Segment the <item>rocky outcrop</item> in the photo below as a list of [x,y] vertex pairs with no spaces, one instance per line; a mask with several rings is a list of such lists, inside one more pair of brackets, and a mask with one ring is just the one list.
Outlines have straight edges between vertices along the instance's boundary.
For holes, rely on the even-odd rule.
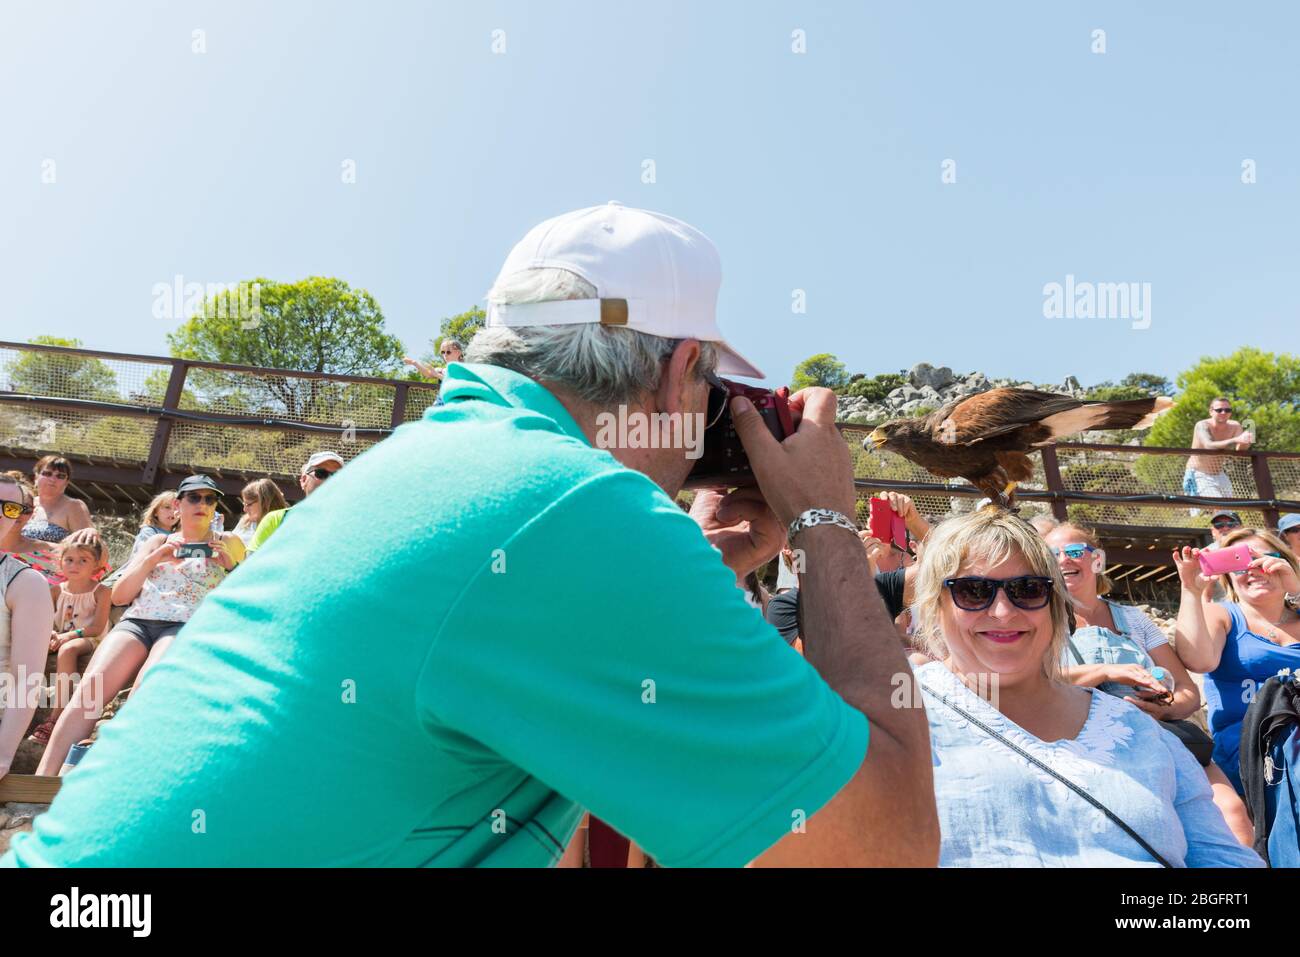
[[840,396],[838,402],[838,417],[840,421],[873,424],[914,415],[923,410],[938,408],[947,403],[995,388],[1004,387],[1032,388],[1071,395],[1077,398],[1085,397],[1086,391],[1074,376],[1068,376],[1062,384],[1038,384],[1006,378],[990,379],[979,371],[956,376],[949,367],[935,367],[927,363],[919,363],[908,372],[906,383],[890,392],[882,401],[873,401],[864,397]]

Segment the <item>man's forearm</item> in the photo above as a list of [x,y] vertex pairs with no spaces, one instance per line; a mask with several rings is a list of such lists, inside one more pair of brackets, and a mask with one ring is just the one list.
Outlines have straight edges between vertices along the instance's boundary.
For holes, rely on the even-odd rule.
[[844,529],[826,524],[802,531],[796,547],[804,549],[804,570],[800,577],[800,615],[805,657],[848,704],[867,715],[874,726],[907,745],[915,745],[928,751],[928,726],[921,708],[895,708],[891,700],[898,686],[895,675],[904,675],[910,684],[910,668],[899,644],[897,633],[878,592],[860,542]]

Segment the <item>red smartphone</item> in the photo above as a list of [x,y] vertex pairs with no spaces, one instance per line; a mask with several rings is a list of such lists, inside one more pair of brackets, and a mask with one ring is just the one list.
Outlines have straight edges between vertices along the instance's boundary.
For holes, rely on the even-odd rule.
[[889,543],[903,551],[908,552],[908,535],[905,522],[894,510],[886,499],[873,497],[869,501],[870,510],[869,519],[869,528],[871,536],[885,543]]
[[1249,566],[1255,558],[1247,545],[1243,543],[1224,548],[1200,551],[1198,557],[1202,573],[1207,577],[1243,570]]

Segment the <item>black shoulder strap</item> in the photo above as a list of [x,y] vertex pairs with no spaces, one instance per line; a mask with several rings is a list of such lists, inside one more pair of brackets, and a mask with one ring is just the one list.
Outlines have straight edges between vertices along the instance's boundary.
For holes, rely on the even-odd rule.
[[1067,643],[1070,650],[1080,666],[1085,664],[1083,657],[1073,642],[1071,637],[1067,637]]
[[944,695],[940,694],[922,683],[922,689],[974,725],[1028,761],[1036,767],[1052,776],[1101,811],[1131,837],[1158,862],[1166,868],[1174,867],[1133,829],[1113,812],[1085,790],[1027,752],[955,704]]
[[14,562],[18,567],[13,572],[5,581],[4,585],[6,589],[18,575],[33,567],[21,559],[11,555],[6,555],[4,559],[13,558]]

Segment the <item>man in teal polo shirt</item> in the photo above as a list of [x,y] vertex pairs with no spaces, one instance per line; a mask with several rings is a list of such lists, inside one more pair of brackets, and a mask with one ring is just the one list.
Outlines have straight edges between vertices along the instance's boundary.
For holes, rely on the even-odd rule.
[[[834,395],[814,388],[795,398],[804,417],[796,435],[779,444],[743,399],[731,408],[762,489],[725,496],[703,530],[673,502],[698,453],[683,423],[708,407],[707,371],[760,375],[720,338],[714,313],[720,272],[708,238],[677,219],[611,204],[543,222],[515,247],[490,295],[489,324],[445,377],[445,402],[375,446],[294,509],[294,518],[208,597],[124,710],[108,724],[31,834],[16,837],[5,862],[29,865],[551,865],[560,858],[585,807],[667,865],[934,864],[938,846],[925,713],[891,707],[892,678],[908,668],[849,520],[855,504],[847,448],[834,429]],[[775,555],[788,524],[803,561],[805,659],[792,652],[735,585],[737,578]],[[599,448],[603,415],[664,425],[663,441]],[[374,521],[373,494],[381,486],[395,491],[404,520]]]

